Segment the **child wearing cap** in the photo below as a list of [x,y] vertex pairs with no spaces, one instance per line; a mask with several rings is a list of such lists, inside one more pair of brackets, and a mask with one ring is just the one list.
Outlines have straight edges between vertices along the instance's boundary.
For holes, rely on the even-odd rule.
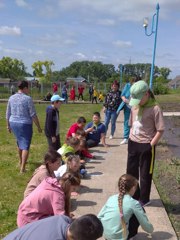
[[143,206],[150,204],[150,194],[154,164],[155,156],[155,148],[162,135],[164,131],[164,126],[163,115],[161,110],[155,99],[154,95],[150,89],[145,81],[140,80],[132,85],[131,90],[130,88],[131,97],[129,105],[132,106],[131,111],[129,123],[131,127],[130,132],[128,144],[128,154],[127,169],[127,173],[132,175],[138,179],[140,178],[140,191],[138,190],[135,197],[140,200]]
[[51,147],[55,149],[56,150],[58,150],[61,146],[59,131],[59,110],[61,103],[65,100],[58,95],[53,95],[51,98],[51,105],[47,107],[46,112],[45,129],[45,135],[46,135],[49,147]]

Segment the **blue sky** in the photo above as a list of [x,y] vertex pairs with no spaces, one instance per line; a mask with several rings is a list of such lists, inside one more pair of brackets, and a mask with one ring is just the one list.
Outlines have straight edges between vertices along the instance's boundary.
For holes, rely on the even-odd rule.
[[[148,30],[150,33],[152,17],[156,10],[157,1],[153,0],[148,1],[140,0],[0,0],[0,58],[7,56],[14,58],[21,59],[28,68],[28,72],[32,72],[31,66],[34,61],[41,60],[52,60],[54,63],[53,70],[59,70],[75,61],[79,61],[88,60],[114,64],[117,69],[118,63],[151,63],[154,40],[154,33],[151,37],[147,37],[142,26],[144,17],[149,17],[149,25]],[[156,54],[155,64],[160,67],[167,67],[172,70],[171,77],[180,76],[180,0],[159,0],[160,7]]]

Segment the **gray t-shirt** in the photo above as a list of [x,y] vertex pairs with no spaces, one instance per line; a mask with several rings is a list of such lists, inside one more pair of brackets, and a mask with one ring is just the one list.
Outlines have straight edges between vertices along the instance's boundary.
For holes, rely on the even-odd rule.
[[62,215],[58,215],[56,216],[48,217],[44,219],[33,222],[15,230],[4,238],[3,240],[40,240],[38,239],[47,240],[66,240],[67,238],[67,231],[69,226],[72,221],[69,217]]

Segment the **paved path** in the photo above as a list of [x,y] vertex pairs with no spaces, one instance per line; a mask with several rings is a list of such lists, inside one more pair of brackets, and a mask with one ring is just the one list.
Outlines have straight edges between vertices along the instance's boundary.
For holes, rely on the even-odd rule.
[[[82,186],[80,190],[80,195],[72,200],[73,204],[72,204],[75,215],[78,216],[88,213],[92,213],[97,214],[106,201],[109,196],[113,194],[118,192],[117,186],[117,182],[119,177],[126,172],[127,149],[127,145],[119,145],[123,131],[122,128],[123,127],[122,120],[122,114],[118,117],[116,134],[114,139],[110,140],[107,137],[107,142],[110,146],[109,148],[105,148],[101,146],[93,148],[93,152],[96,156],[96,160],[92,160],[87,163],[87,169],[92,179],[82,180]],[[147,234],[140,229],[138,234],[135,239],[138,240],[154,239],[155,240],[177,240],[177,238],[168,217],[154,184],[152,186],[151,197],[152,203],[150,206],[144,207],[151,222],[154,226],[154,232],[151,236]]]

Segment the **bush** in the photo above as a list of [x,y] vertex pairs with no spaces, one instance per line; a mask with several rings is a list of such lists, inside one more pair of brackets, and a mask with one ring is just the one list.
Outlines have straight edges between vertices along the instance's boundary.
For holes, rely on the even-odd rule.
[[154,86],[153,91],[155,95],[160,95],[161,94],[162,95],[170,93],[169,92],[169,87],[168,89],[167,85],[160,83],[156,83]]

